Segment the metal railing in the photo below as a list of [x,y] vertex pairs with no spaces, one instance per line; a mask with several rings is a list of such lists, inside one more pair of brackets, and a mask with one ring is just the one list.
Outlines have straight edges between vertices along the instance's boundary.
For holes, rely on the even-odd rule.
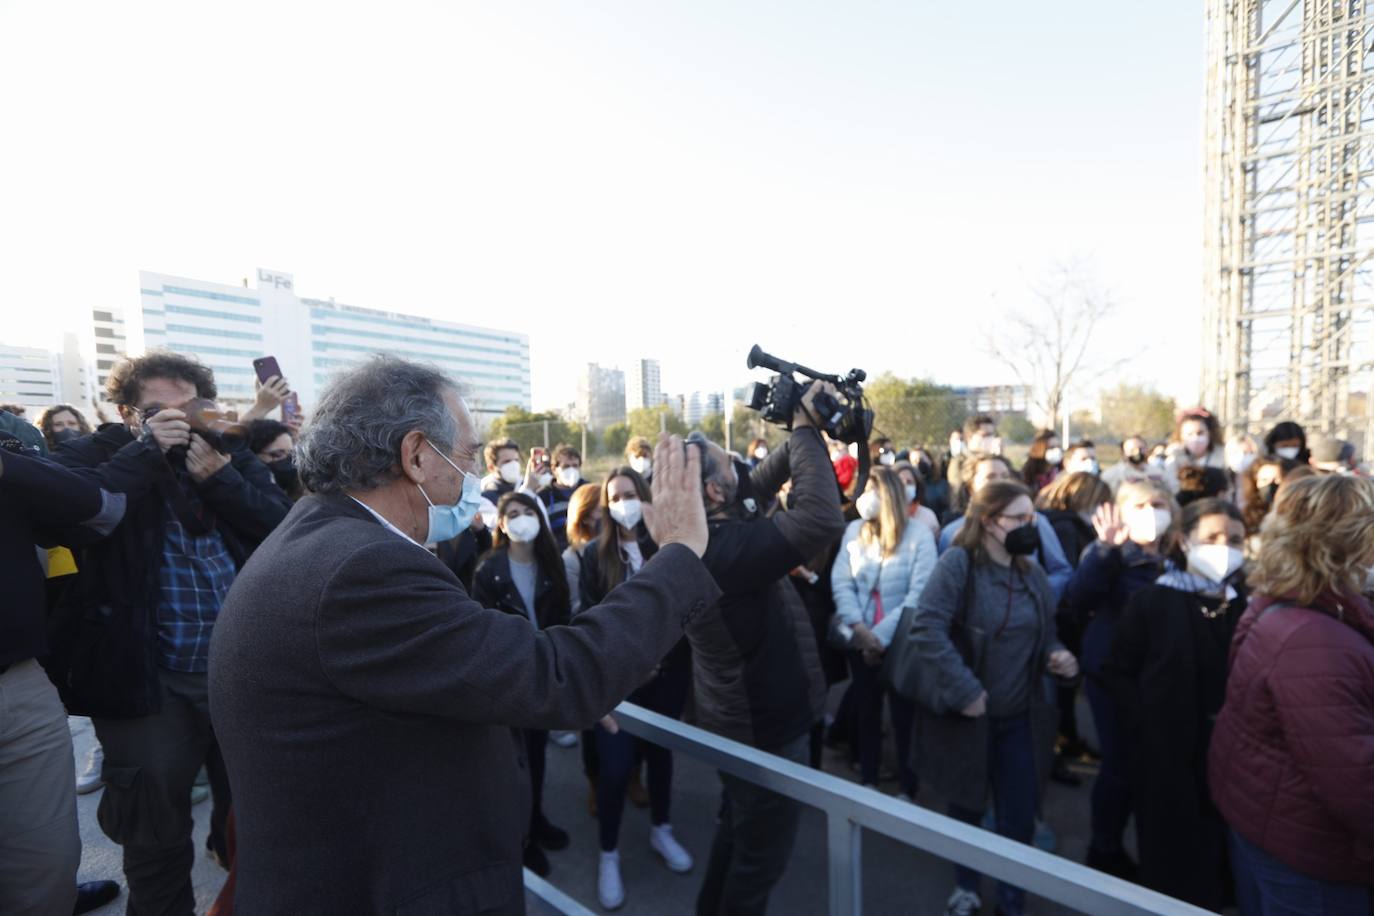
[[[671,719],[632,704],[622,703],[613,713],[622,729],[643,739],[693,757],[726,772],[823,811],[827,819],[828,877],[828,911],[831,916],[856,916],[862,912],[862,829],[867,829],[946,860],[966,866],[1083,913],[1105,916],[1152,914],[1203,916],[1207,911],[1156,892],[912,804],[898,803],[881,793]],[[582,914],[588,911],[527,871],[526,890],[557,912]],[[571,905],[571,909],[560,909],[560,901]]]

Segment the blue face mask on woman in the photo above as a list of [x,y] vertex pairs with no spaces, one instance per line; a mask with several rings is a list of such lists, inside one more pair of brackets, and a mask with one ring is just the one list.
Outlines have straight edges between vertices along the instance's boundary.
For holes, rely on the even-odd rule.
[[421,486],[416,484],[429,505],[427,543],[439,543],[456,537],[471,524],[480,504],[480,480],[474,475],[463,471],[441,450],[427,440],[428,444],[447,462],[463,476],[462,492],[456,505],[435,505]]

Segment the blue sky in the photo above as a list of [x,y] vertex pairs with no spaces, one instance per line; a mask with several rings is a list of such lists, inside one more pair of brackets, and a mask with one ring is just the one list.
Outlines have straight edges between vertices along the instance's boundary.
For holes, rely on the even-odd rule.
[[819,368],[859,366],[961,384],[1008,381],[1008,372],[981,354],[979,328],[1028,303],[1028,287],[1059,261],[1087,261],[1122,307],[1099,341],[1102,360],[1129,359],[1120,375],[1186,399],[1195,396],[1201,304],[1202,4],[851,3],[353,4],[52,4],[0,1],[0,118],[11,140],[0,149],[0,167],[12,180],[0,210],[5,342],[51,345],[95,303],[135,306],[139,268],[231,283],[261,266],[294,272],[301,294],[529,332],[536,408],[569,403],[577,364],[659,357],[670,391],[740,384],[751,343]]

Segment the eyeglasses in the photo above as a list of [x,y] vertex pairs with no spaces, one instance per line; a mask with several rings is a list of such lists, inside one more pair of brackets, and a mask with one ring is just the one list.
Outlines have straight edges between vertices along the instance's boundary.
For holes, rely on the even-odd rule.
[[1019,526],[1029,524],[1033,521],[1035,517],[1034,513],[1013,515],[1004,513],[1000,513],[997,517],[1003,519],[1014,522]]

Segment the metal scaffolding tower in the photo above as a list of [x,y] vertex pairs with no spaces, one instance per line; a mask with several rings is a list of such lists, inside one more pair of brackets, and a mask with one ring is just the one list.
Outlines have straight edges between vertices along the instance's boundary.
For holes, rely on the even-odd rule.
[[1369,423],[1371,379],[1374,374],[1374,139],[1374,19],[1363,0],[1207,0],[1207,69],[1205,179],[1205,282],[1203,396],[1234,430],[1258,431],[1280,419],[1295,419],[1314,431],[1342,435],[1374,456],[1374,424]]

